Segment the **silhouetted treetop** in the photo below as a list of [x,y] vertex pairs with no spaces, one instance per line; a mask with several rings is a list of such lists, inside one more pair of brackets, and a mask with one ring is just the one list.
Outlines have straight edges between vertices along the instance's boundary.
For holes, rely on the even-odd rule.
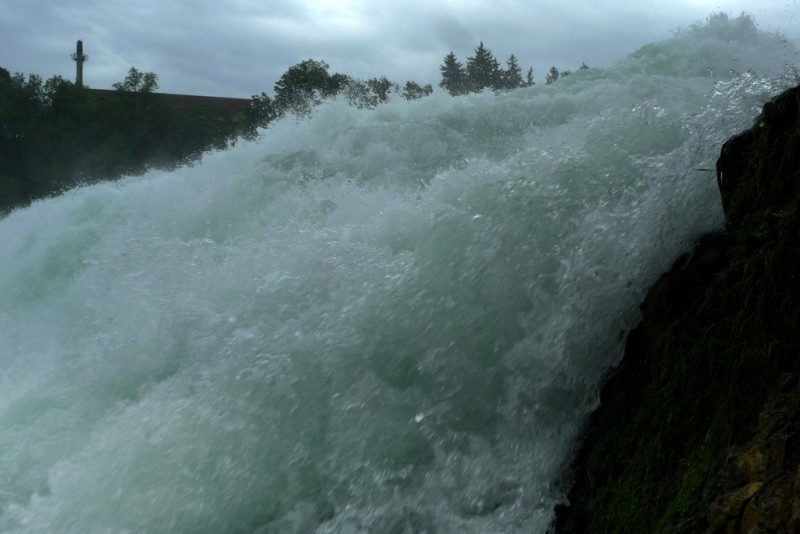
[[406,100],[416,100],[424,97],[430,95],[433,91],[431,84],[426,84],[425,86],[421,86],[413,81],[407,81],[404,88],[402,95]]
[[158,89],[157,76],[154,72],[141,72],[132,66],[123,82],[114,83],[112,86],[115,90],[127,92],[150,93],[154,92]]
[[349,76],[342,74],[335,74],[331,75],[328,71],[329,66],[325,62],[308,59],[289,68],[274,86],[275,98],[275,105],[282,110],[290,110],[302,114],[307,113],[312,105],[318,104],[322,99],[332,96],[340,92],[349,80]]
[[535,85],[532,66],[528,71],[526,76],[525,85],[526,87],[530,87],[534,85]]
[[469,91],[466,72],[462,63],[458,61],[452,50],[444,59],[444,63],[440,67],[442,78],[439,86],[447,90],[449,94],[453,96],[465,94]]
[[560,75],[559,69],[552,65],[545,78],[545,84],[550,85],[558,79]]
[[467,59],[466,68],[467,77],[469,86],[472,91],[479,91],[485,88],[498,89],[503,89],[503,75],[499,63],[494,57],[491,50],[487,49],[481,41],[475,51],[475,55]]
[[507,61],[507,68],[502,73],[502,89],[513,89],[526,86],[522,76],[522,70],[519,65],[515,56],[512,54]]
[[529,87],[535,84],[533,77],[533,69],[529,68],[524,79],[522,75],[523,71],[516,56],[512,53],[506,62],[506,68],[502,69],[491,51],[481,41],[475,51],[473,56],[468,58],[465,66],[460,62],[452,51],[444,58],[443,63],[440,67],[442,78],[439,85],[454,96],[481,91],[487,88],[497,91]]

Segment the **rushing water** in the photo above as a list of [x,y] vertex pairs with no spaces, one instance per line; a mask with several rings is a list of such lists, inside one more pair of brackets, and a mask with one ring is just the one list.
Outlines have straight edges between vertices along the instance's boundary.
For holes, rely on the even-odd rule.
[[454,98],[439,93],[417,102],[396,101],[369,112],[329,102],[304,121],[287,120],[264,132],[260,141],[208,156],[200,166],[83,188],[12,213],[0,225],[0,532],[69,532],[449,533],[544,532],[563,493],[559,486],[584,417],[596,406],[599,378],[618,358],[646,288],[699,233],[722,226],[722,217],[712,167],[722,139],[747,126],[762,102],[796,80],[784,72],[794,57],[777,36],[761,32],[747,19],[716,19],[639,50],[610,67],[578,72],[551,86]]

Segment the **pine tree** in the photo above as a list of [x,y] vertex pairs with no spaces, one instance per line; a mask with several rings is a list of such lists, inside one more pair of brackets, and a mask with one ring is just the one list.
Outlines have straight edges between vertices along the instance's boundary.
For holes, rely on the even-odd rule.
[[466,73],[462,64],[457,59],[452,50],[444,59],[444,63],[440,68],[442,75],[442,79],[439,86],[447,90],[449,94],[453,96],[465,94],[468,92],[466,80]]
[[546,85],[549,85],[556,81],[559,77],[559,70],[554,66],[552,66],[546,76],[546,82],[545,80]]
[[507,67],[503,74],[503,87],[506,89],[513,89],[526,86],[523,81],[521,69],[514,55],[512,54],[507,61]]
[[500,89],[503,87],[502,79],[503,74],[499,67],[499,63],[494,57],[492,53],[489,49],[485,48],[482,40],[476,49],[474,56],[467,59],[466,70],[470,91],[480,91],[485,88]]
[[533,77],[533,70],[531,66],[528,71],[526,76],[525,85],[526,87],[530,87],[534,85],[535,85],[535,83]]

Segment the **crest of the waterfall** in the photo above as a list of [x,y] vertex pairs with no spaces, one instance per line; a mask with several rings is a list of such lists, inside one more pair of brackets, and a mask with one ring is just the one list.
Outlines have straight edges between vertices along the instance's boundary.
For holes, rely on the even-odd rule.
[[595,404],[599,378],[617,359],[646,287],[695,236],[723,224],[712,168],[721,141],[749,124],[758,106],[795,80],[785,66],[795,58],[778,36],[759,32],[748,18],[713,18],[639,50],[612,66],[580,71],[550,86],[453,98],[440,93],[413,103],[396,101],[369,111],[330,101],[304,120],[288,119],[263,132],[259,141],[207,156],[199,166],[79,189],[13,213],[0,222],[0,526],[6,532],[543,532],[563,495],[553,486],[568,461],[580,424]]

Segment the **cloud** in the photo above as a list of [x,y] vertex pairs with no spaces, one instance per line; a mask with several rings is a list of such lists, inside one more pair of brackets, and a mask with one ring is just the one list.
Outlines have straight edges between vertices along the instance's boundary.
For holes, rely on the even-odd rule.
[[[250,0],[165,2],[161,0],[73,0],[57,4],[45,0],[0,0],[0,46],[4,51],[0,65],[12,71],[74,77],[75,68],[69,57],[77,39],[82,39],[90,59],[84,68],[85,83],[103,89],[123,79],[130,66],[157,73],[162,91],[246,97],[264,91],[269,91],[287,68],[307,58],[327,61],[333,71],[364,78],[384,75],[400,83],[410,80],[437,85],[442,58],[452,50],[465,62],[481,39],[502,63],[513,53],[524,68],[532,66],[539,80],[550,65],[573,69],[585,60],[591,67],[607,64],[649,42],[670,37],[670,30],[704,19],[718,4],[692,0],[631,2],[575,0],[566,5],[560,0],[451,0],[384,0],[380,2],[361,0]],[[784,24],[793,32],[800,7],[781,0],[761,0],[755,13],[763,29]],[[727,1],[718,6],[735,14],[751,2]]]

